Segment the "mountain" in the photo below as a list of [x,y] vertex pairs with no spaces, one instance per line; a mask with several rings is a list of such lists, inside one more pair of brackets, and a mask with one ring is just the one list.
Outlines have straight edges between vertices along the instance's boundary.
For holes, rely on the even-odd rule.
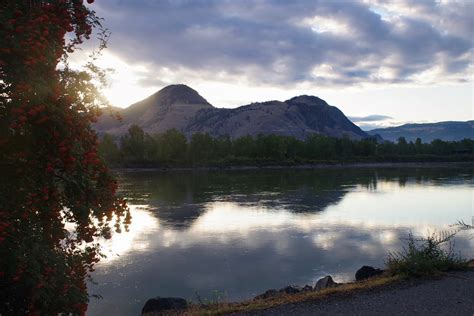
[[274,134],[291,136],[301,139],[313,134],[319,134],[336,137],[341,137],[346,135],[352,139],[361,139],[370,136],[350,121],[338,108],[329,105],[323,100],[317,97],[304,95],[293,98],[283,102],[279,101],[271,101],[251,104],[232,109],[215,108],[194,90],[185,85],[170,85],[145,99],[119,111],[122,117],[122,122],[103,116],[95,126],[96,130],[100,133],[109,133],[117,135],[125,134],[132,124],[136,124],[149,133],[160,133],[172,128],[179,130],[188,136],[198,132],[204,132],[215,136],[226,135],[235,138],[247,135],[268,134]]
[[184,85],[171,85],[162,89],[156,93],[143,100],[133,104],[124,109],[117,109],[122,118],[121,122],[104,115],[94,127],[100,133],[106,132],[111,134],[120,135],[127,133],[128,129],[132,124],[136,124],[149,133],[162,133],[169,129],[175,128],[182,131],[194,117],[199,110],[213,108],[213,106],[202,97],[194,90]]
[[401,137],[405,137],[407,141],[414,141],[419,137],[424,142],[430,142],[435,139],[439,139],[447,141],[455,141],[467,138],[474,139],[474,121],[465,121],[467,122],[457,121],[450,121],[434,123],[414,124],[407,124],[396,127],[382,128],[371,130],[367,132],[371,135],[379,134],[384,140],[396,141]]

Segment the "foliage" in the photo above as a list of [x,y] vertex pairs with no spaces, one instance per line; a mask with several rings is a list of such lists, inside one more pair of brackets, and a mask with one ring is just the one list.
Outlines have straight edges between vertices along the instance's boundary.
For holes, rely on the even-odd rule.
[[164,133],[159,135],[155,138],[157,143],[156,144],[159,153],[155,160],[159,161],[170,162],[176,161],[179,162],[184,161],[186,157],[187,145],[186,137],[175,129],[171,129]]
[[438,234],[433,234],[425,238],[415,238],[411,232],[407,239],[407,244],[402,251],[389,253],[387,263],[388,271],[394,275],[400,275],[406,277],[415,277],[425,275],[429,275],[449,270],[464,268],[467,262],[453,252],[453,243],[452,239],[456,235],[457,231],[452,232],[442,232]]
[[121,163],[121,153],[118,146],[115,141],[113,137],[111,135],[105,134],[101,140],[99,148],[99,152],[100,156],[104,158],[104,160],[108,162],[111,166],[117,165]]
[[130,221],[126,202],[114,197],[117,186],[98,154],[98,139],[90,125],[100,113],[103,102],[93,81],[102,82],[104,73],[91,62],[81,71],[73,71],[68,67],[67,58],[97,28],[101,48],[105,47],[107,35],[95,13],[80,0],[3,0],[0,5],[0,170],[0,260],[0,314],[54,314],[63,313],[84,314],[88,303],[86,281],[95,264],[101,256],[97,238],[110,238],[112,224],[120,231],[121,224]]
[[132,125],[129,129],[128,134],[121,138],[120,146],[126,161],[132,162],[141,161],[145,159],[145,134],[141,128],[137,125]]
[[[419,139],[415,143],[400,139],[397,143],[385,142],[379,143],[373,138],[358,140],[352,140],[346,137],[340,138],[333,138],[320,135],[313,135],[303,141],[292,137],[277,135],[269,135],[245,136],[235,139],[231,139],[226,136],[212,137],[208,134],[196,133],[190,139],[186,139],[185,135],[175,129],[169,130],[162,134],[149,135],[136,125],[132,125],[127,134],[115,140],[116,147],[110,143],[112,136],[105,133],[100,147],[102,156],[111,164],[116,166],[119,161],[123,166],[160,165],[185,165],[228,164],[295,163],[324,161],[328,162],[363,161],[434,161],[446,159],[472,159],[474,154],[474,140],[467,139],[454,142],[447,142],[436,140],[429,144],[423,144]],[[119,157],[117,157],[117,147],[119,152]]]

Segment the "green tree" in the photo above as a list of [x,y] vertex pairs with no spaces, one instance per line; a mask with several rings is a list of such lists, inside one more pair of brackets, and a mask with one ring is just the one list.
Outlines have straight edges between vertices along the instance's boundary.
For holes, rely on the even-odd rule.
[[209,162],[214,156],[214,147],[213,140],[209,134],[205,133],[196,133],[191,137],[191,141],[189,147],[189,157],[190,161],[194,163],[199,162]]
[[451,153],[450,147],[448,143],[443,141],[440,139],[436,139],[432,141],[430,145],[431,153],[437,155],[446,155]]
[[331,159],[336,157],[336,142],[334,138],[318,135],[312,135],[306,139],[305,144],[306,142],[306,154],[309,159]]
[[214,155],[216,159],[220,160],[224,160],[230,156],[232,155],[232,143],[229,136],[221,136],[214,138],[214,151],[215,149]]
[[397,147],[399,156],[400,155],[407,155],[408,153],[408,144],[405,138],[406,137],[400,137],[397,142]]
[[374,156],[376,151],[376,140],[372,138],[365,138],[367,139],[363,139],[356,142],[354,142],[354,154],[357,156],[366,156],[364,157],[370,156]]
[[234,140],[232,146],[232,150],[233,156],[237,157],[254,158],[256,157],[256,144],[254,138],[250,136],[243,136]]
[[144,132],[138,125],[134,124],[129,129],[127,134],[121,137],[120,143],[120,147],[123,154],[123,158],[126,163],[143,163],[145,160],[146,147],[145,136]]
[[417,137],[419,138],[416,138],[415,143],[415,150],[416,154],[422,154],[424,153],[423,144],[421,138]]
[[349,157],[353,155],[353,143],[350,138],[346,135],[343,136],[343,137],[337,140],[336,145],[336,152],[339,157]]
[[175,129],[171,129],[160,135],[157,135],[160,151],[159,157],[160,161],[169,162],[182,162],[186,159],[187,143],[186,138],[184,134]]
[[117,144],[114,137],[111,135],[107,133],[103,135],[99,145],[99,151],[100,157],[102,157],[109,165],[114,166],[120,164],[121,160],[121,154]]

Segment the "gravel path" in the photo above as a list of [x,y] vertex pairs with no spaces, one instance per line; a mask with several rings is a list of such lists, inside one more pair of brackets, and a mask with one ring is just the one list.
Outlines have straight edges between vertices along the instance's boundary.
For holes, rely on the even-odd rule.
[[378,289],[366,291],[348,295],[339,295],[322,300],[283,305],[269,309],[250,313],[242,313],[237,315],[385,315],[465,315],[474,316],[474,271],[452,273],[442,278],[425,280],[407,281]]

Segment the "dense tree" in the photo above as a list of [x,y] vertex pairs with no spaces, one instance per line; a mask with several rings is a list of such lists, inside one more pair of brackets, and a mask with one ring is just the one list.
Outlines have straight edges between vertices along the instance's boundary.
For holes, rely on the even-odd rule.
[[115,220],[117,230],[130,218],[125,202],[115,197],[117,184],[110,176],[106,167],[98,155],[98,140],[90,124],[95,121],[102,104],[92,80],[101,80],[103,73],[90,62],[82,72],[69,69],[66,56],[91,35],[94,28],[102,31],[99,19],[81,0],[2,0],[0,6],[0,170],[0,286],[0,314],[7,315],[74,313],[83,315],[87,307],[88,297],[86,286],[87,277],[100,257],[100,248],[96,238],[109,238],[111,234],[111,220]]
[[102,136],[99,146],[99,153],[104,160],[111,166],[118,165],[121,163],[121,153],[117,144],[114,137],[111,135],[107,133]]
[[204,162],[208,162],[213,157],[215,153],[214,151],[215,147],[214,148],[213,140],[209,134],[205,133],[196,133],[192,135],[188,151],[188,156],[191,162],[196,163]]
[[186,159],[187,143],[186,137],[181,133],[175,129],[171,129],[160,135],[158,135],[159,150],[160,150],[159,160],[166,162],[182,162]]
[[232,152],[233,156],[237,157],[241,156],[249,158],[255,158],[256,156],[257,148],[254,139],[250,136],[243,136],[233,141]]
[[133,125],[128,129],[128,133],[122,137],[120,141],[121,145],[121,149],[123,153],[124,158],[127,163],[141,163],[145,161],[145,154],[147,149],[145,140],[146,140],[145,134],[143,130],[137,125]]
[[312,135],[306,139],[306,152],[307,158],[315,160],[327,160],[336,157],[336,143],[335,139],[319,135]]
[[223,160],[229,158],[232,154],[232,142],[229,136],[219,136],[221,137],[214,138],[213,143],[214,141],[214,158],[217,160]]
[[[423,161],[449,159],[471,159],[474,152],[474,140],[467,139],[457,142],[448,142],[436,140],[429,144],[425,144],[418,140],[414,143],[408,142],[403,138],[396,143],[388,142],[378,142],[372,138],[357,140],[352,140],[347,137],[333,138],[320,135],[313,135],[303,141],[287,136],[271,135],[245,136],[235,139],[224,136],[212,137],[208,134],[198,133],[194,134],[188,144],[184,134],[176,130],[169,130],[163,134],[149,135],[137,126],[132,126],[127,135],[123,136],[119,150],[124,159],[125,165],[135,164],[156,165],[228,164],[285,163],[328,161],[340,162],[354,161]],[[102,146],[113,148],[113,145]],[[110,152],[104,154],[110,156]]]

